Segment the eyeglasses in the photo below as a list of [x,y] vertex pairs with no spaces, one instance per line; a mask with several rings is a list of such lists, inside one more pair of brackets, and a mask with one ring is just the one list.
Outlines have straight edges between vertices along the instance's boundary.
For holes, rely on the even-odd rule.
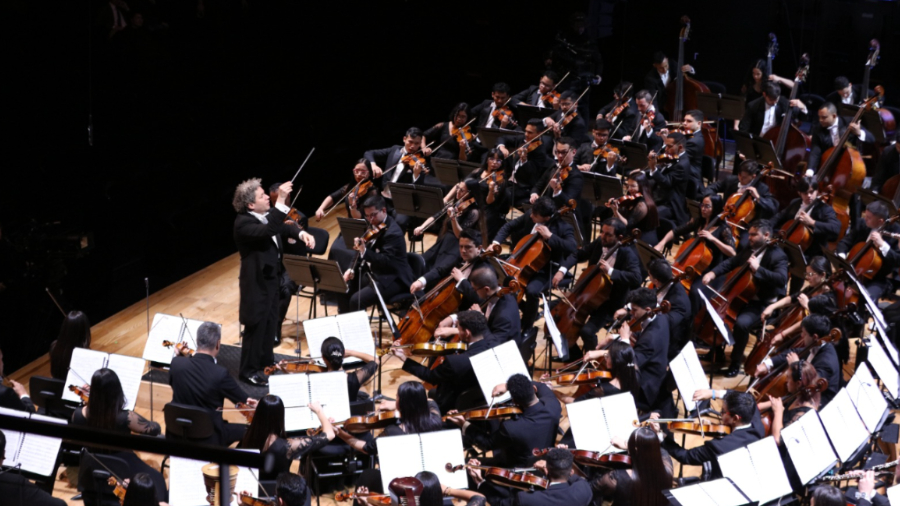
[[380,212],[381,211],[378,211],[374,213],[367,213],[365,214],[365,218],[370,220],[375,218],[375,217],[379,216]]
[[567,154],[572,150],[566,149],[568,150],[558,151],[559,150],[554,151],[554,155],[558,157],[569,155]]
[[699,207],[701,207],[701,209],[712,209],[713,206],[710,204],[703,204]]

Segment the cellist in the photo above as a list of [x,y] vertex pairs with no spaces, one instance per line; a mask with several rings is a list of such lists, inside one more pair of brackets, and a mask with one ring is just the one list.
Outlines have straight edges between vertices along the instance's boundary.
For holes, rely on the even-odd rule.
[[874,142],[874,136],[861,126],[860,122],[849,124],[844,118],[839,116],[836,106],[829,101],[820,106],[818,113],[818,122],[811,131],[811,145],[809,159],[809,168],[816,172],[822,162],[822,156],[824,152],[836,144],[847,129],[851,129],[850,143],[858,148],[863,144],[870,144]]
[[[753,199],[756,219],[771,219],[778,210],[778,203],[771,194],[767,185],[761,178],[754,183],[756,177],[760,170],[760,166],[756,161],[748,160],[741,163],[737,171],[737,175],[731,175],[708,186],[705,191],[704,195],[711,195],[717,193],[721,193],[726,201],[732,194],[750,192]],[[745,231],[735,238],[742,249],[747,244]]]
[[[875,173],[872,182],[872,190],[880,194],[884,194],[883,188],[886,186],[885,183],[896,176],[900,176],[900,129],[898,129],[891,144],[884,148],[879,158]],[[889,194],[885,197],[895,199],[895,194]],[[898,193],[895,188],[894,193]]]
[[[703,276],[702,283],[708,285],[719,276],[724,276],[739,269],[746,263],[749,267],[755,287],[755,293],[752,299],[742,307],[732,330],[734,341],[731,356],[731,364],[725,374],[726,377],[735,377],[739,372],[744,356],[744,350],[748,342],[750,329],[758,324],[761,312],[768,304],[785,295],[788,276],[789,261],[787,256],[779,246],[775,245],[766,246],[773,233],[771,225],[764,221],[755,221],[750,227],[748,235],[749,247],[740,254],[730,258],[714,268]],[[756,256],[756,252],[765,247],[762,257]]]
[[[837,254],[849,261],[855,260],[847,255],[855,245],[869,241],[876,248],[882,259],[881,267],[875,273],[860,273],[858,268],[856,273],[862,277],[860,279],[872,300],[877,302],[889,289],[889,281],[886,276],[894,270],[897,264],[898,256],[896,252],[898,241],[891,237],[886,238],[877,230],[883,226],[890,215],[888,207],[880,201],[873,201],[867,205],[863,215],[863,220],[857,220],[856,224],[837,245]],[[883,231],[893,233],[900,233],[900,226],[895,222],[887,225]],[[895,254],[888,254],[893,250]]]
[[525,287],[525,298],[522,305],[522,331],[526,331],[533,326],[542,293],[549,288],[552,275],[551,270],[551,263],[561,264],[568,257],[574,254],[577,248],[572,227],[556,215],[557,208],[548,196],[537,199],[529,211],[504,225],[493,240],[493,244],[500,245],[509,237],[515,245],[526,235],[537,234],[548,244],[551,250],[551,258],[539,272],[535,274]]
[[[460,289],[465,292],[471,291],[477,299],[478,304],[471,304],[469,300],[464,299],[460,304],[461,309],[470,309],[484,313],[491,334],[498,339],[498,345],[511,340],[520,345],[523,340],[521,329],[521,322],[516,295],[509,291],[501,291],[497,273],[492,265],[483,264],[471,272],[467,279],[459,280]],[[457,315],[450,315],[439,323],[434,335],[443,338],[457,334]]]
[[[443,262],[434,266],[410,285],[409,292],[415,294],[424,290],[429,290],[442,280],[450,276],[457,278],[458,285],[478,266],[483,263],[479,258],[480,250],[477,233],[470,229],[462,229],[458,241],[458,255],[454,262]],[[470,304],[475,302],[473,293],[470,298]]]

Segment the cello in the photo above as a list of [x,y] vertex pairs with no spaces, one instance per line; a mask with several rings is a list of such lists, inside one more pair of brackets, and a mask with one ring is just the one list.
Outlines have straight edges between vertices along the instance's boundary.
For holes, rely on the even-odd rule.
[[[805,253],[813,241],[813,231],[806,225],[796,218],[792,218],[786,222],[778,232],[785,241],[797,245]],[[831,194],[827,193],[821,196],[817,196],[811,204],[804,212],[809,213],[815,205],[820,201],[830,205],[831,198]],[[801,163],[799,167],[805,167],[805,163]],[[785,187],[790,185],[781,185]]]
[[[785,362],[779,366],[772,369],[769,373],[753,382],[747,390],[758,402],[767,395],[775,397],[782,397],[788,394],[787,389],[787,376],[790,371],[788,362]],[[811,352],[824,342],[829,342],[834,343],[839,341],[841,337],[841,331],[837,329],[832,329],[828,335],[818,338],[810,345],[799,350],[796,353],[799,359],[807,359]]]
[[[785,406],[789,406],[801,391],[806,391],[807,395],[811,396],[817,393],[821,394],[823,392],[828,389],[828,381],[823,378],[818,378],[814,384],[807,388],[799,389],[795,392],[788,394],[782,401]],[[774,413],[770,406],[769,408],[761,412],[761,420],[765,429],[765,435],[770,437]]]
[[[794,184],[805,172],[806,166],[800,164],[807,160],[810,144],[810,137],[804,133],[793,123],[794,115],[794,107],[788,107],[780,125],[773,127],[760,137],[774,142],[776,153],[784,171],[793,174],[792,180],[785,184],[771,178],[767,178],[767,184],[773,197],[779,202],[782,208],[787,207],[796,196],[794,189]],[[801,82],[805,82],[809,71],[809,58],[808,54],[802,54],[800,62],[800,66],[795,74],[794,83],[790,96],[789,101],[794,101],[797,97]]]
[[[740,227],[746,227],[754,220],[756,213],[755,202],[752,197],[752,192],[745,191],[740,193],[736,193],[730,196],[727,200],[722,211],[718,217],[722,219],[732,227],[733,236],[737,239],[740,235],[737,230]],[[754,178],[747,186],[756,187],[756,184],[774,170],[774,164],[770,161]]]
[[[520,239],[513,250],[513,252],[503,264],[504,269],[508,275],[514,277],[520,287],[526,286],[533,276],[542,270],[550,258],[550,247],[537,232],[525,236]],[[575,209],[577,204],[575,200],[569,200],[566,206],[560,208],[547,224],[553,219],[569,214]],[[499,254],[502,247],[498,244],[493,244],[494,253]]]

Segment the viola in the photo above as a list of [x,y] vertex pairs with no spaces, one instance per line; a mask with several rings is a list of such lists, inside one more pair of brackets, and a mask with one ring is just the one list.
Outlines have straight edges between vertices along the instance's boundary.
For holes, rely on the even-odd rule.
[[508,107],[505,106],[500,108],[495,109],[491,114],[495,122],[502,123],[505,118],[509,122],[507,123],[515,127],[517,124],[514,117],[512,110]]
[[175,343],[165,340],[161,343],[163,347],[170,348],[174,346],[179,354],[186,350],[189,355],[193,355],[195,351],[187,346],[185,343]]
[[459,353],[467,349],[467,344],[460,342],[442,343],[429,342],[425,343],[418,343],[395,346],[388,348],[380,348],[376,350],[376,356],[382,357],[395,349],[410,349],[410,354],[414,356],[433,357]]
[[[372,415],[360,416],[354,416],[341,423],[334,424],[335,427],[341,427],[348,432],[355,433],[360,433],[378,429],[382,429],[391,425],[395,425],[400,418],[400,413],[396,410],[384,411],[378,412]],[[322,432],[322,427],[307,430],[307,436],[313,436]]]
[[[255,408],[247,404],[242,402],[238,402],[233,409],[237,410],[244,416],[248,423],[252,423],[255,412]],[[224,408],[220,407],[216,411],[224,411]]]
[[[754,381],[747,390],[758,402],[766,398],[766,394],[775,397],[783,397],[788,394],[787,387],[787,378],[790,373],[789,363],[785,362],[779,366],[773,368],[767,375]],[[832,329],[830,333],[815,340],[811,345],[796,351],[798,358],[803,359],[807,359],[811,352],[816,349],[824,342],[829,342],[833,343],[839,341],[841,337],[841,331],[837,329]]]
[[474,409],[451,415],[446,415],[442,417],[443,422],[455,416],[463,416],[465,420],[470,421],[474,420],[483,421],[504,419],[522,414],[522,410],[515,406],[496,406],[498,407]]
[[456,129],[456,132],[452,134],[457,142],[460,146],[461,150],[465,150],[466,152],[470,152],[471,148],[469,144],[474,138],[469,126],[467,125]]
[[69,385],[68,388],[70,391],[74,393],[81,399],[82,403],[87,404],[89,401],[89,394],[90,396],[89,390],[84,389],[80,387],[73,385]]
[[248,492],[242,492],[239,497],[239,504],[242,506],[277,506],[276,501],[274,500],[262,499],[251,496]]
[[527,472],[495,467],[471,465],[467,464],[454,466],[448,462],[445,467],[446,471],[452,473],[460,470],[469,468],[482,470],[484,479],[498,485],[527,491],[540,490],[546,490],[550,484],[548,480]]
[[367,192],[372,188],[374,184],[370,178],[359,183],[354,189],[352,193],[357,200],[366,196]]
[[[367,248],[373,242],[380,237],[383,232],[387,229],[387,224],[383,222],[373,226],[370,224],[367,230],[361,237],[362,242],[366,244]],[[359,266],[359,262],[361,261],[361,256],[358,250],[351,268],[351,272],[355,272]]]
[[364,499],[371,504],[377,504],[390,505],[392,502],[390,495],[375,493],[359,493],[357,492],[353,493],[337,492],[334,497],[336,502],[341,502],[349,500]]
[[[534,233],[526,236],[519,240],[503,267],[508,275],[514,277],[520,287],[526,286],[532,277],[543,269],[550,257],[550,248],[538,233]],[[556,212],[549,222],[559,217],[567,215],[574,211],[577,204],[575,200],[569,200],[567,204]],[[500,245],[494,245],[494,252],[499,253]]]
[[107,481],[108,485],[114,487],[112,492],[119,500],[121,506],[124,502],[127,490],[127,485],[123,484],[125,483],[116,479],[116,477],[110,476]]
[[[601,467],[617,469],[625,469],[633,467],[628,454],[612,453],[601,454],[600,452],[574,449],[568,449],[573,456],[576,463],[587,466],[594,467]],[[537,457],[544,457],[552,448],[541,449],[534,449],[532,453]]]
[[289,361],[279,364],[268,366],[264,368],[264,374],[268,376],[274,374],[278,371],[290,374],[293,373],[318,373],[327,372],[327,367],[314,363],[303,361]]
[[[799,389],[795,392],[788,394],[782,401],[784,406],[790,406],[790,404],[800,392],[805,391],[808,396],[824,392],[828,387],[828,381],[823,378],[818,378],[816,382],[808,387]],[[774,413],[770,406],[769,408],[761,412],[761,420],[765,429],[765,435],[770,436]]]
[[[643,328],[643,323],[652,317],[654,317],[659,314],[667,314],[671,308],[671,302],[664,300],[659,303],[659,305],[644,313],[641,317],[632,318],[627,324],[629,328],[634,332],[640,332]],[[632,347],[636,345],[636,338],[634,334],[632,334],[629,340]]]

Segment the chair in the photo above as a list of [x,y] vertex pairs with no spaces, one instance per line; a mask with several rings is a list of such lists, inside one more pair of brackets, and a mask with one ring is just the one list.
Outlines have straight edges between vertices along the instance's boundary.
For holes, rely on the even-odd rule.
[[[401,317],[405,314],[409,307],[414,302],[414,295],[407,292],[403,292],[392,297],[384,302],[390,312]],[[422,256],[416,253],[407,252],[407,260],[412,270],[414,280],[425,274],[425,262]],[[374,317],[376,309],[373,307],[370,314],[370,319]],[[382,322],[379,317],[379,335],[381,332],[381,328]]]
[[130,467],[123,459],[109,455],[98,454],[89,452],[83,449],[81,453],[81,461],[79,470],[78,487],[82,492],[82,496],[86,506],[119,506],[119,500],[113,494],[113,488],[106,481],[112,476],[109,471],[121,478],[130,477]]
[[[311,489],[316,496],[316,505],[320,505],[319,498],[321,494],[321,487],[320,478],[334,478],[360,475],[364,469],[373,468],[375,461],[374,457],[356,452],[353,448],[345,444],[329,444],[307,457],[306,466],[306,477]],[[350,402],[350,408],[351,416],[364,416],[374,410],[374,401],[370,399]]]
[[807,107],[810,114],[815,118],[815,113],[819,108],[825,101],[825,100],[822,96],[810,93],[802,94],[798,97]]
[[716,175],[715,160],[711,157],[707,155],[702,156],[701,171],[701,178],[705,178],[708,184],[716,180]]
[[315,240],[315,247],[308,251],[307,255],[324,255],[328,248],[330,236],[327,230],[325,229],[313,227],[307,227],[306,232],[313,236]]
[[168,403],[163,408],[166,427],[166,439],[179,438],[185,440],[201,441],[212,438],[215,434],[215,429],[209,411],[199,407],[173,403]]
[[56,379],[38,376],[32,376],[29,381],[29,391],[33,402],[38,406],[43,408],[43,412],[49,416],[60,418],[69,419],[76,408],[74,404],[64,401],[62,397],[65,386],[65,381]]
[[[526,332],[523,340],[519,345],[519,350],[524,362],[528,364],[530,359],[535,358],[536,343],[538,331],[538,327],[533,327]],[[535,365],[533,359],[531,365],[529,367],[529,371],[533,376]]]

